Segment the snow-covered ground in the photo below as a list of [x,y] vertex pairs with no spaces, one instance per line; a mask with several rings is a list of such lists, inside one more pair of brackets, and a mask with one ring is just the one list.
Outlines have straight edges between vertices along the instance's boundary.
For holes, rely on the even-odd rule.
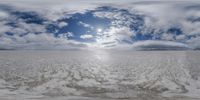
[[119,51],[97,50],[80,51],[76,50],[74,51],[0,51],[0,100],[36,100],[34,99],[43,100],[108,100],[119,99],[142,100],[200,100],[200,51]]

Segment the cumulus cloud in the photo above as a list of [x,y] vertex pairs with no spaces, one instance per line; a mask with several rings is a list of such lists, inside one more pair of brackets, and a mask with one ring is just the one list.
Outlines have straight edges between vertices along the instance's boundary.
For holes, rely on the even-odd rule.
[[65,22],[61,22],[57,25],[61,28],[68,25],[69,24]]
[[127,26],[127,27],[134,23],[136,23],[139,21],[134,19],[135,15],[130,13],[126,11],[120,11],[120,7],[119,9],[111,9],[113,10],[109,9],[108,11],[104,10],[106,11],[100,11],[94,12],[94,16],[101,18],[106,18],[111,20],[111,22],[112,20],[111,25],[121,27],[123,24],[123,26]]
[[[132,43],[134,48],[143,48],[151,50],[154,49],[184,49],[192,47],[193,48],[199,48],[200,46],[199,42],[200,32],[200,15],[199,11],[200,7],[200,2],[196,1],[183,1],[185,2],[175,1],[166,2],[162,1],[136,1],[128,0],[124,1],[118,0],[98,1],[94,0],[93,1],[89,0],[81,1],[83,0],[70,0],[66,1],[60,0],[56,1],[52,0],[28,0],[3,0],[0,4],[4,5],[8,5],[12,7],[13,12],[17,11],[26,12],[35,12],[44,22],[39,24],[37,23],[28,23],[29,18],[23,19],[11,14],[11,11],[0,6],[0,49],[19,48],[30,48],[32,47],[37,48],[42,48],[43,45],[45,49],[46,48],[52,48],[57,45],[60,48],[79,46],[84,47],[88,45],[83,42],[78,42],[78,40],[70,40],[71,37],[76,37],[74,33],[70,32],[66,32],[63,28],[68,26],[69,24],[67,20],[61,21],[57,21],[61,19],[71,18],[73,14],[81,13],[82,14],[86,12],[92,11],[93,15],[101,19],[109,19],[111,22],[110,26],[104,30],[100,31],[93,35],[89,33],[84,34],[80,36],[81,32],[77,37],[84,39],[90,39],[94,38],[96,41],[96,43],[90,43],[97,45],[95,46],[110,47],[119,46],[128,44],[129,47]],[[135,42],[139,40],[134,40],[139,35],[145,35],[149,36],[148,41]],[[84,21],[80,21],[78,24],[83,26],[92,30],[96,27],[88,24]],[[50,26],[50,29],[47,29],[48,25],[53,25],[56,24],[58,28],[64,30],[54,30]],[[112,7],[110,8],[105,8],[108,10],[99,10],[104,5]],[[48,32],[52,29],[53,31],[52,33]],[[59,31],[64,32],[59,35]],[[157,40],[155,41],[149,41],[151,40]]]
[[[16,5],[10,2],[10,4],[6,0],[6,5],[0,7],[0,18],[0,28],[1,26],[0,33],[0,49],[6,49],[4,50],[11,49],[66,49],[79,48],[79,49],[87,47],[87,44],[79,42],[74,40],[70,40],[67,38],[72,37],[73,37],[73,33],[69,32],[61,34],[60,35],[56,37],[53,33],[47,33],[47,25],[51,23],[52,20],[46,19],[42,19],[46,17],[41,14],[35,10],[31,9],[27,6],[26,10],[21,9],[22,6],[22,8],[25,6],[21,5],[23,6]],[[64,22],[59,22],[57,26],[61,28],[68,25],[68,23]],[[4,4],[4,1],[3,3],[1,2],[0,4]],[[45,21],[44,23],[40,21]]]
[[4,35],[5,31],[6,33],[7,31],[12,29],[12,27],[4,25],[5,24],[0,23],[0,28],[1,26],[0,31],[0,36]]
[[0,10],[0,20],[8,17],[9,15],[9,14],[5,12]]
[[66,32],[68,33],[63,33],[58,35],[59,38],[67,39],[71,37],[74,37],[74,34],[71,32]]
[[131,36],[132,36],[135,34],[129,30],[131,29],[127,27],[120,27],[122,28],[114,27],[110,27],[108,30],[108,31],[101,32],[97,33],[99,35],[96,38],[97,43],[96,44],[100,47],[115,47],[115,46],[119,47],[119,45],[125,44],[129,43],[128,44],[133,42]]
[[[142,21],[137,19],[138,14],[132,14],[126,9],[116,8],[114,6],[111,8],[105,6],[97,9],[97,12],[94,12],[93,14],[95,17],[109,19],[111,22],[111,24],[108,30],[104,30],[103,32],[99,32],[97,33],[98,35],[96,39],[99,46],[106,47],[118,47],[123,44],[123,45],[133,43],[133,41],[132,36],[133,38],[136,34],[132,26],[139,29],[140,25],[142,22]],[[106,11],[102,10],[100,9],[107,9]]]
[[45,33],[41,33],[43,34],[29,34],[23,37],[16,36],[12,37],[8,37],[0,38],[0,41],[4,41],[0,43],[0,49],[70,49],[75,48],[79,49],[87,47],[87,44],[86,44],[71,40],[67,40],[64,38],[56,38],[51,34]]
[[[196,27],[200,27],[199,24],[198,20],[197,23],[191,22],[192,21],[187,19],[199,18],[200,16],[196,7],[200,5],[200,2],[194,2],[185,1],[181,2],[177,1],[165,2],[159,1],[157,2],[149,2],[133,3],[134,7],[133,5],[131,8],[134,13],[136,11],[141,14],[145,15],[145,23],[146,29],[153,29],[159,31],[162,29],[164,31],[168,31],[166,30],[172,27],[179,27],[184,33],[185,34],[189,35],[195,33],[196,33],[200,34],[199,28]],[[145,30],[144,28],[144,32],[149,31],[150,30]]]
[[193,49],[197,49],[200,50],[200,37],[197,37],[193,38],[187,41],[187,42]]
[[[32,23],[34,24],[28,23],[28,24],[22,21],[18,22],[17,25],[19,27],[14,27],[12,31],[11,29],[11,31],[18,34],[22,34],[23,32],[21,31],[24,31],[28,33],[39,33],[37,32],[42,33],[46,32],[46,29],[44,25],[40,25],[36,24]],[[18,29],[19,31],[20,32],[17,31]]]

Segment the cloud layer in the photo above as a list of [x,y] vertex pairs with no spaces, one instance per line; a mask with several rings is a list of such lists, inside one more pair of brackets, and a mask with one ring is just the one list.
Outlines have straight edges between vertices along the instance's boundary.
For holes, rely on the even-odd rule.
[[133,44],[133,48],[137,50],[187,50],[191,49],[188,45],[181,43],[174,42],[170,41],[159,41],[145,40],[147,41],[143,41],[137,42]]
[[57,49],[80,48],[96,47],[107,48],[124,47],[121,45],[127,45],[132,48],[151,50],[157,49],[162,50],[167,49],[171,49],[175,50],[180,49],[200,49],[200,12],[200,2],[196,1],[168,1],[170,2],[162,1],[134,1],[130,0],[124,1],[119,0],[97,1],[85,0],[87,1],[73,0],[66,1],[60,0],[56,1],[50,0],[41,1],[37,0],[36,1],[30,0],[31,1],[19,0],[20,1],[12,0],[0,1],[0,49]]

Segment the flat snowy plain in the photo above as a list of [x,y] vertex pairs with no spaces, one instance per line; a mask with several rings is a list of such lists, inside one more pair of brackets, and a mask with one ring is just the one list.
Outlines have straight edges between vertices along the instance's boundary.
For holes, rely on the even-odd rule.
[[127,51],[91,50],[85,50],[81,51],[77,50],[67,51],[0,51],[0,100],[200,100],[200,51]]

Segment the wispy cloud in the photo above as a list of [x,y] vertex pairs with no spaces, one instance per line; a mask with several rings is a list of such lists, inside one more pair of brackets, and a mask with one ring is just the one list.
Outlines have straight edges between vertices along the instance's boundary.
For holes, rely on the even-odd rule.
[[93,35],[85,34],[83,35],[81,35],[80,38],[85,39],[89,39],[93,38]]

